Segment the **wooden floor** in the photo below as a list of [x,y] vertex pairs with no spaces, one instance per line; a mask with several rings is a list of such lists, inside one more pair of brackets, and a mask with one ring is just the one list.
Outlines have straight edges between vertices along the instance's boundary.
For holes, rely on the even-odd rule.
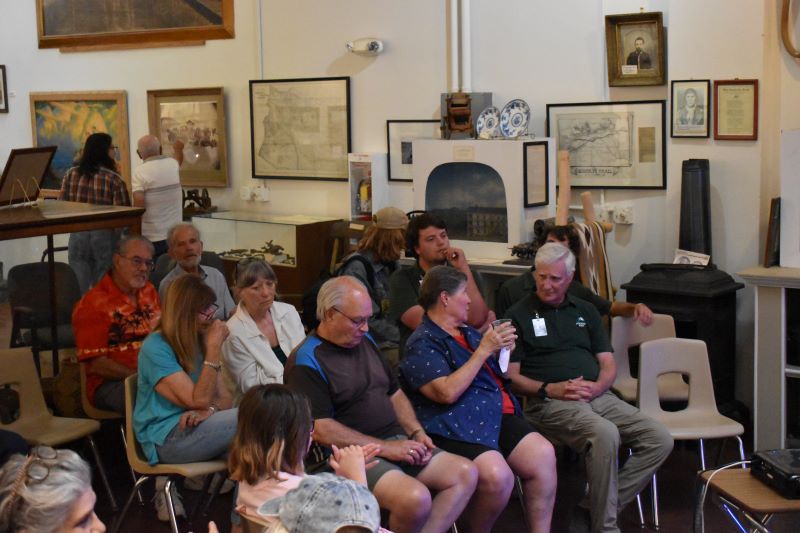
[[[651,531],[674,532],[691,532],[692,528],[696,472],[699,468],[699,458],[695,447],[678,445],[659,472],[660,530],[653,528],[649,505],[649,488],[644,499],[647,526],[640,528],[635,502],[621,513],[619,524],[623,532]],[[558,465],[558,491],[552,532],[568,532],[573,507],[582,496],[585,486],[585,477],[580,462],[560,454]],[[125,458],[117,427],[114,423],[104,422],[100,433],[96,438],[117,499],[121,507],[133,485]],[[170,526],[158,521],[151,502],[152,482],[145,487],[146,504],[142,507],[135,501],[120,531],[126,532],[167,533]],[[230,531],[230,514],[232,507],[232,494],[219,496],[212,504],[207,517],[199,518],[192,524],[180,521],[181,531],[205,532],[208,519],[216,521],[221,532]],[[525,531],[519,501],[512,499],[494,527],[493,532],[512,532]],[[706,531],[711,532],[737,531],[712,501],[705,505]],[[98,497],[96,510],[101,519],[110,527],[117,515],[111,511],[107,497],[98,479],[94,481]],[[771,524],[773,532],[800,532],[800,517],[785,515],[776,517]],[[0,304],[0,345],[7,346],[10,332],[10,318],[8,304]],[[197,500],[199,493],[181,489],[188,511]],[[731,461],[737,458],[734,444],[729,444],[722,461]],[[717,443],[708,443],[707,456],[711,461],[717,456]],[[76,450],[89,457],[88,451],[76,444]],[[469,531],[468,524],[460,524],[459,532]]]

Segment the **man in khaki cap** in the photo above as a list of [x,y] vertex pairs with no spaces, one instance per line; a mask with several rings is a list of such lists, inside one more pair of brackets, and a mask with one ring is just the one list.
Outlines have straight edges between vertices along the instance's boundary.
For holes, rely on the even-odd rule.
[[368,228],[357,246],[357,251],[347,257],[339,271],[339,275],[348,275],[357,278],[368,289],[373,305],[373,314],[368,323],[370,333],[382,349],[396,348],[399,341],[399,331],[396,322],[388,320],[386,316],[389,304],[389,278],[399,267],[398,261],[405,247],[405,230],[408,224],[408,218],[403,211],[395,207],[385,207],[377,212],[373,217],[374,224]]

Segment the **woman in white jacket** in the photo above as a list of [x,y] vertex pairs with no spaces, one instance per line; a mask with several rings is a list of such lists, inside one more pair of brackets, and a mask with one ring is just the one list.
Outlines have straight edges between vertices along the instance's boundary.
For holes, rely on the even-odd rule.
[[239,303],[236,311],[227,323],[230,333],[223,346],[223,354],[226,370],[235,387],[234,395],[236,405],[243,394],[252,387],[260,384],[283,383],[283,372],[286,359],[294,348],[306,337],[299,314],[292,305],[276,301],[277,277],[268,263],[258,260],[239,265],[237,274],[236,287],[239,297]]

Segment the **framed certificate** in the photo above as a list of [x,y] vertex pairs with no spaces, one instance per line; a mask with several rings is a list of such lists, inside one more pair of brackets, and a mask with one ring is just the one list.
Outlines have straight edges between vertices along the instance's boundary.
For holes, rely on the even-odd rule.
[[725,140],[756,140],[758,133],[758,79],[740,80],[714,80],[714,139]]

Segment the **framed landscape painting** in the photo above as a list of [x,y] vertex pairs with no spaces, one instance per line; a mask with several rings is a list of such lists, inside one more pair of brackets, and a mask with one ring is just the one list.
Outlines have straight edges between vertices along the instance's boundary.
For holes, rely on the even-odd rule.
[[150,134],[159,137],[164,155],[173,156],[176,146],[182,153],[180,172],[181,186],[186,187],[224,187],[228,185],[226,127],[224,100],[224,92],[222,87],[158,90],[148,90],[148,113]]
[[251,159],[254,178],[299,179],[347,181],[348,176],[347,158],[351,148],[349,100],[350,94],[350,77],[332,77],[326,78],[263,80],[250,80]]
[[39,48],[63,48],[75,50],[105,48],[137,48],[186,44],[201,44],[208,39],[226,39],[234,37],[234,0],[226,0],[132,0],[36,0],[37,27]]
[[114,145],[118,147],[117,158],[120,173],[128,185],[130,185],[130,156],[126,93],[122,91],[97,91],[95,92],[52,92],[30,93],[31,122],[34,146],[56,146],[57,150],[51,165],[51,171],[45,179],[44,188],[58,188],[65,173],[79,157],[86,138],[93,133],[104,132],[111,135]]
[[565,150],[569,152],[571,186],[575,188],[662,189],[666,188],[666,160],[665,117],[666,109],[664,100],[558,104],[547,104],[547,136],[555,138],[557,150]]

